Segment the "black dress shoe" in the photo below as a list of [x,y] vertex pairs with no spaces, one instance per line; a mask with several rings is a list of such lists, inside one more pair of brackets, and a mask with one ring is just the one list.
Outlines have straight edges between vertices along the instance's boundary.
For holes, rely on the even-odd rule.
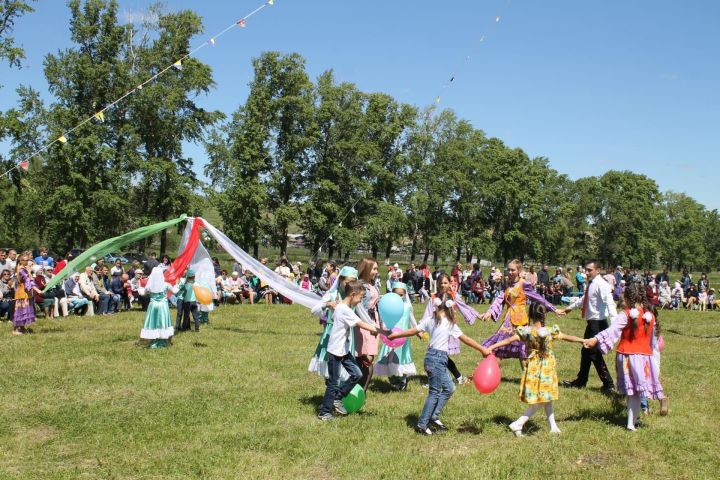
[[417,426],[416,425],[414,429],[416,433],[426,436],[430,436],[434,433],[428,428],[422,429],[421,427]]
[[561,382],[563,386],[569,388],[581,389],[585,388],[585,385],[579,383],[575,380],[571,381],[565,380]]
[[603,394],[610,395],[615,393],[616,391],[614,385],[610,384],[608,385],[604,385],[600,390]]

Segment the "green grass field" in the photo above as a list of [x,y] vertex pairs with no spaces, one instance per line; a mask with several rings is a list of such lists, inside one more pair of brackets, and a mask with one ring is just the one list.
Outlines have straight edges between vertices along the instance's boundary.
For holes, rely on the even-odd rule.
[[[170,350],[148,350],[137,343],[144,314],[137,312],[107,317],[38,320],[34,335],[11,337],[9,324],[0,325],[0,360],[3,366],[0,390],[0,479],[299,478],[326,479],[395,478],[717,478],[720,467],[720,444],[717,440],[720,380],[715,364],[720,339],[719,312],[669,312],[662,315],[667,347],[662,359],[664,387],[670,398],[670,416],[644,416],[638,433],[625,432],[624,402],[611,400],[597,391],[601,384],[593,372],[588,390],[563,390],[555,408],[561,436],[550,435],[543,414],[532,418],[528,436],[515,439],[505,426],[525,409],[517,398],[519,366],[513,359],[502,364],[503,382],[495,393],[482,397],[471,385],[460,387],[447,405],[443,419],[451,431],[426,439],[411,430],[426,396],[421,376],[412,380],[406,392],[391,391],[384,378],[375,379],[362,412],[324,424],[314,417],[325,386],[321,378],[306,371],[321,330],[316,320],[301,306],[221,306],[200,333],[179,334]],[[579,345],[562,343],[556,347],[560,379],[573,379],[579,362]],[[582,336],[584,326],[576,312],[558,320],[564,332]],[[462,373],[469,374],[481,356],[465,346],[457,361]],[[490,335],[498,324],[480,323],[462,329],[478,340]],[[412,339],[417,369],[422,370],[423,341]],[[614,354],[607,359],[614,368]]]

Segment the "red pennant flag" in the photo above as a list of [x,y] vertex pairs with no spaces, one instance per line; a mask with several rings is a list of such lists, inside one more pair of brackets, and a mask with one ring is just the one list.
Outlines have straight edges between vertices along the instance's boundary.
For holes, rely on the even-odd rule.
[[27,170],[29,166],[29,162],[26,160],[19,162],[19,166],[24,170]]
[[246,26],[246,22],[245,19],[240,19],[237,23],[237,25],[241,27],[245,27]]

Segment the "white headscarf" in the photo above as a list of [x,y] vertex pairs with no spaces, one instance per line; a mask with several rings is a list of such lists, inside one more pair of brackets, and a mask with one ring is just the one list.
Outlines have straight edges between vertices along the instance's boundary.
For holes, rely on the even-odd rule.
[[145,288],[147,292],[152,293],[163,293],[165,290],[164,269],[159,266],[154,267],[149,277]]

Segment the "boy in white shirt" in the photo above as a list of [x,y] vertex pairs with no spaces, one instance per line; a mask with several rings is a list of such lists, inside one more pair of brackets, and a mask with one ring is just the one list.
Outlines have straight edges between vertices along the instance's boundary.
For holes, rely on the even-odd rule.
[[[360,303],[365,293],[365,289],[361,281],[353,280],[346,284],[344,290],[345,295],[342,302],[332,302],[326,305],[334,309],[333,317],[333,324],[327,347],[328,357],[328,370],[329,376],[326,389],[317,418],[324,421],[333,419],[332,410],[341,415],[347,414],[341,400],[358,384],[362,377],[362,373],[354,357],[350,353],[349,346],[351,329],[356,326],[375,334],[379,332],[375,325],[364,322],[351,310]],[[340,368],[345,369],[349,375],[347,382],[340,386]]]

